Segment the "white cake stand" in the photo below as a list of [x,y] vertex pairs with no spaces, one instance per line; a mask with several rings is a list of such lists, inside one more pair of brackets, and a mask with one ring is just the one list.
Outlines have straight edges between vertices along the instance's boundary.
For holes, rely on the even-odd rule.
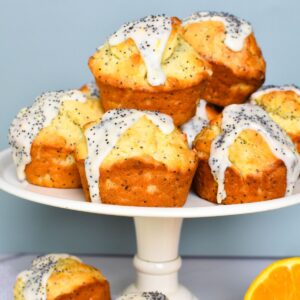
[[198,299],[193,294],[178,283],[178,272],[181,266],[181,260],[178,254],[178,249],[182,222],[184,218],[189,218],[212,217],[254,213],[272,210],[294,205],[300,203],[300,180],[298,182],[293,195],[288,197],[259,203],[232,205],[216,205],[201,199],[191,192],[185,206],[181,208],[158,208],[134,207],[89,203],[84,201],[83,192],[79,189],[74,189],[68,190],[43,188],[31,185],[26,182],[21,183],[17,180],[9,149],[0,152],[0,189],[15,196],[38,203],[67,209],[99,214],[113,215],[118,216],[129,216],[134,218],[137,242],[137,253],[134,257],[133,262],[137,274],[135,283],[128,287],[124,293],[151,291],[159,291],[167,295],[170,300],[193,300]]

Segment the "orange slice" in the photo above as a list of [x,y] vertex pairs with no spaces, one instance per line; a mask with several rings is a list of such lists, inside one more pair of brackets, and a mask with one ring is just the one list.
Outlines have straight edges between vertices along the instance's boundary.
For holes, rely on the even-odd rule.
[[273,263],[259,274],[257,278],[253,281],[248,290],[243,300],[300,300],[300,257],[295,258],[290,258],[277,261]]

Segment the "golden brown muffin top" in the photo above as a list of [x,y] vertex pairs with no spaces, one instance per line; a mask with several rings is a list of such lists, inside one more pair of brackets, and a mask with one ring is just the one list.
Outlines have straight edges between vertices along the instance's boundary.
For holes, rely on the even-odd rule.
[[[144,39],[138,46],[132,37],[125,34],[123,39],[116,39],[121,42],[111,45],[110,40],[97,50],[95,54],[89,59],[89,66],[98,83],[107,84],[118,87],[131,88],[137,90],[145,90],[154,92],[167,91],[186,88],[199,84],[204,79],[208,77],[211,72],[209,64],[204,61],[191,46],[183,40],[179,33],[180,20],[174,17],[170,18],[162,16],[150,16],[135,22],[129,23],[133,26],[122,25],[127,26],[125,32],[135,30],[134,26],[142,24],[142,29],[138,28],[141,32]],[[160,61],[155,62],[152,58],[147,66],[145,62],[151,55],[147,53],[144,57],[142,51],[142,47],[152,49],[154,54],[162,50]],[[155,74],[159,73],[159,78],[162,74],[166,77],[164,82],[154,81],[154,84],[149,77],[149,66],[154,64]],[[164,44],[166,30],[163,30],[166,26],[170,26],[170,31],[166,41],[165,47],[161,48]],[[155,40],[153,36],[162,29],[162,38]],[[153,18],[158,18],[158,22],[150,20]],[[150,28],[145,34],[142,32]]]
[[217,199],[219,203],[227,196],[224,188],[225,172],[228,167],[234,168],[244,176],[261,172],[270,169],[279,159],[285,164],[287,172],[287,185],[286,194],[290,196],[300,172],[300,164],[298,155],[294,146],[290,139],[284,132],[267,114],[263,109],[258,106],[250,104],[244,104],[242,105],[232,105],[228,106],[223,110],[222,115],[212,121],[209,126],[203,129],[196,138],[194,142],[194,148],[197,150],[199,159],[207,160],[214,176],[218,184],[218,192]]
[[[141,117],[119,137],[117,142],[113,148],[105,158],[102,163],[101,167],[109,168],[109,166],[120,160],[125,160],[136,157],[143,157],[147,160],[152,160],[153,159],[166,165],[172,170],[179,170],[183,172],[187,170],[188,165],[187,161],[194,160],[194,152],[189,149],[185,135],[181,133],[179,129],[175,128],[169,135],[162,132],[146,115]],[[77,145],[77,159],[86,159],[88,152],[86,141]]]
[[252,31],[251,25],[247,22],[232,15],[226,13],[208,12],[199,12],[183,20],[182,30],[182,34],[185,40],[205,59],[212,63],[227,67],[232,70],[235,74],[249,78],[264,78],[266,65],[259,47]]
[[297,86],[291,85],[286,85],[284,86],[266,86],[262,89],[258,91],[251,96],[251,102],[256,104],[260,106],[267,111],[270,117],[281,127],[290,135],[300,135],[300,90]]
[[[25,284],[29,282],[28,288],[36,287],[30,283],[30,280],[36,280],[37,283],[42,282],[41,278],[46,275],[49,276],[45,287],[42,283],[37,291],[41,298],[43,293],[46,293],[46,299],[51,300],[56,299],[60,296],[70,293],[82,286],[98,281],[102,282],[106,280],[99,270],[96,269],[83,263],[74,256],[50,254],[34,260],[31,268],[27,271],[23,272],[18,276],[14,289],[14,300],[27,300],[24,294]],[[43,261],[44,265],[36,265],[42,261]],[[29,278],[28,282],[26,278]]]
[[87,98],[86,102],[68,101],[63,103],[60,109],[59,113],[52,121],[50,125],[42,129],[36,137],[34,142],[43,144],[51,146],[54,141],[59,137],[63,138],[65,147],[75,149],[76,144],[84,137],[83,131],[85,126],[90,123],[95,122],[100,120],[103,113],[100,102],[96,99],[92,98]]
[[[230,147],[229,150],[229,159],[232,163],[232,167],[237,169],[242,175],[259,173],[261,169],[266,169],[272,166],[278,159],[272,152],[264,138],[257,132],[254,130],[248,129],[241,132]],[[208,160],[210,156],[211,144],[216,137],[222,133],[221,128],[222,116],[220,115],[215,119],[196,136],[194,143],[194,147],[197,151],[199,159],[203,159]]]

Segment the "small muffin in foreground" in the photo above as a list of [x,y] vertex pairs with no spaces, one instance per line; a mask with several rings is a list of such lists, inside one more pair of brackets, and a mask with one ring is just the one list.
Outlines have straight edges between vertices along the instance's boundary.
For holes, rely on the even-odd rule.
[[194,173],[197,166],[197,157],[195,151],[189,149],[185,135],[175,127],[170,116],[155,112],[119,109],[109,111],[104,114],[100,123],[88,128],[85,133],[87,142],[78,146],[77,159],[83,187],[87,201],[134,206],[149,206],[172,207],[183,206],[187,198]]
[[249,104],[231,105],[225,108],[220,116],[214,120],[198,134],[194,142],[194,148],[198,152],[199,164],[194,179],[194,186],[197,194],[202,198],[218,204],[234,204],[267,200],[281,197],[291,194],[300,172],[300,165],[298,155],[292,142],[282,129],[274,122],[263,109],[258,106]]
[[190,147],[192,147],[192,144],[196,136],[204,127],[208,125],[209,121],[217,117],[217,116],[220,112],[218,108],[202,99],[200,99],[197,105],[197,108],[195,116],[187,122],[182,125],[181,128],[182,132],[186,134],[188,142]]
[[108,42],[98,49],[96,53],[89,59],[89,66],[101,91],[101,101],[105,111],[118,108],[129,108],[143,110],[158,111],[172,116],[176,125],[182,125],[195,114],[197,101],[200,97],[206,81],[211,74],[210,66],[199,55],[179,34],[180,20],[174,17],[158,16],[149,16],[139,20],[125,24],[109,38]]
[[265,75],[266,65],[260,49],[253,34],[251,25],[247,22],[241,19],[227,13],[217,12],[198,12],[183,20],[182,27],[182,35],[187,42],[212,66],[213,74],[210,78],[201,96],[209,102],[223,107],[234,103],[238,104],[246,101],[250,95],[262,85],[265,79]]
[[294,85],[290,85],[276,86],[271,85],[264,87],[255,93],[250,96],[251,103],[261,106],[269,115],[281,128],[285,130],[296,146],[299,153],[300,151],[300,88]]
[[88,98],[81,92],[77,90],[72,90],[68,91],[47,92],[36,98],[32,106],[22,109],[13,121],[9,130],[9,143],[11,147],[13,158],[17,168],[17,175],[20,180],[26,180],[30,183],[40,186],[58,188],[77,188],[81,186],[80,178],[74,156],[76,145],[81,139],[84,139],[83,128],[90,122],[97,121],[101,118],[102,112],[99,101],[94,99]]
[[30,269],[22,272],[18,275],[14,290],[14,300],[85,300],[89,299],[98,300],[110,300],[110,290],[108,282],[98,269],[96,269],[83,263],[76,257],[65,254],[50,254],[48,255],[39,257],[34,260]]

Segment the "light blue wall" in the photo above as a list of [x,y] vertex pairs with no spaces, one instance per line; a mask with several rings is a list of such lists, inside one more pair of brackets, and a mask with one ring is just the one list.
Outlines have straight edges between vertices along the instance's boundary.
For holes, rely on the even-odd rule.
[[[299,16],[300,3],[296,1],[274,1],[256,0],[248,1],[200,0],[170,1],[154,0],[144,1],[56,0],[48,1],[36,0],[18,1],[0,0],[0,84],[1,88],[0,113],[0,149],[7,147],[6,134],[10,121],[20,108],[31,103],[35,97],[43,91],[78,87],[92,78],[87,66],[87,59],[109,34],[125,21],[146,15],[164,12],[169,15],[186,16],[196,10],[222,10],[234,13],[251,21],[268,64],[267,83],[300,83],[298,72],[300,68],[299,55],[300,35]],[[135,248],[133,225],[130,219],[125,218],[90,215],[47,207],[23,201],[0,192],[0,252],[13,251],[27,251],[44,252],[57,251],[105,253],[132,253]],[[300,255],[300,241],[299,237],[300,219],[300,206],[277,211],[255,215],[193,220],[187,220],[184,225],[180,253],[192,255],[284,256],[289,255]]]

